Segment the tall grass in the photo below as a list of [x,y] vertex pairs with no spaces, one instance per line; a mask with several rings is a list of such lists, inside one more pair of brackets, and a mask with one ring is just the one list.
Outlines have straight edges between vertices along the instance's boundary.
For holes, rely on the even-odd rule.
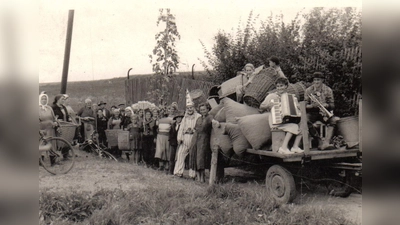
[[332,208],[291,205],[279,205],[269,198],[265,190],[258,188],[244,190],[233,183],[223,185],[207,187],[197,189],[189,188],[176,188],[172,186],[123,191],[119,189],[111,190],[100,190],[94,193],[84,192],[58,193],[43,191],[40,195],[40,224],[68,224],[72,223],[81,224],[116,224],[226,224],[353,224],[344,218],[342,211]]

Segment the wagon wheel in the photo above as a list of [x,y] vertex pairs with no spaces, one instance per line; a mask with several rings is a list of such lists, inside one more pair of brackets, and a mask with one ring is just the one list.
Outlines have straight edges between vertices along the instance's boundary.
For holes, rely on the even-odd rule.
[[285,204],[290,202],[294,200],[296,196],[296,189],[294,179],[291,173],[287,170],[281,166],[277,165],[274,165],[268,169],[266,177],[266,185],[267,189],[272,196],[278,203]]

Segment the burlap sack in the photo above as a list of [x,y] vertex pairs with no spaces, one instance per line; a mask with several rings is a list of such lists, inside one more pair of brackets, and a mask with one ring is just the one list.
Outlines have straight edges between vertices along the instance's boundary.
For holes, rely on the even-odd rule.
[[210,145],[212,149],[214,145],[218,145],[224,154],[228,156],[229,157],[233,155],[233,145],[231,140],[229,136],[224,134],[225,130],[225,123],[220,123],[220,127],[215,127],[214,125],[211,132]]
[[266,149],[267,146],[271,144],[271,139],[272,135],[270,126],[269,125],[269,117],[270,113],[264,113],[262,114],[252,115],[236,118],[242,133],[250,144],[251,144],[252,148],[257,150],[262,149]]
[[218,112],[224,107],[222,106],[224,105],[220,104],[219,105],[213,108],[209,111],[209,114],[213,116],[214,118]]
[[221,108],[217,114],[215,115],[214,119],[218,121],[219,122],[226,122],[226,117],[225,108],[223,108],[225,107]]
[[227,98],[225,98],[221,101],[223,101],[225,112],[226,122],[228,123],[237,124],[236,117],[241,117],[249,115],[258,114],[260,114],[258,110],[258,109],[236,102],[231,99]]
[[233,147],[233,149],[236,155],[238,155],[241,159],[244,155],[245,151],[249,148],[251,148],[251,146],[250,144],[242,133],[240,129],[238,124],[226,123],[225,131],[229,136],[232,141]]

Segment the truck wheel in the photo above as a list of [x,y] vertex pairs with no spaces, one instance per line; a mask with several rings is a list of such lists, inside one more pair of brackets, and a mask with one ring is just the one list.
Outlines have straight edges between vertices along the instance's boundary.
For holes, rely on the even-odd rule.
[[267,189],[271,195],[278,203],[283,204],[289,203],[295,199],[296,195],[296,189],[294,179],[291,173],[287,170],[281,166],[277,165],[274,165],[268,169],[266,177],[266,185]]

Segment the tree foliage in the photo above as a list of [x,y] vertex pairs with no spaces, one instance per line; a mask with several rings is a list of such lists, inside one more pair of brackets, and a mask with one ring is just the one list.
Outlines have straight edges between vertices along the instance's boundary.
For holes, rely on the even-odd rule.
[[153,50],[152,55],[149,55],[150,59],[150,63],[152,64],[152,69],[154,73],[165,75],[169,74],[171,69],[175,70],[179,68],[179,59],[178,54],[175,48],[175,41],[180,38],[180,34],[179,34],[175,20],[175,16],[171,13],[170,9],[160,9],[159,11],[160,13],[157,20],[157,26],[159,26],[160,22],[165,23],[165,29],[159,32],[155,35],[156,45]]
[[361,50],[362,45],[361,26],[361,13],[354,8],[314,8],[308,13],[299,12],[291,22],[285,24],[283,15],[270,15],[265,21],[261,21],[258,29],[255,25],[258,19],[250,12],[246,25],[242,30],[239,24],[235,36],[220,30],[214,37],[215,42],[210,52],[202,43],[205,54],[206,60],[201,62],[206,71],[218,81],[222,82],[235,76],[237,71],[241,70],[246,63],[252,63],[256,66],[268,65],[268,57],[275,56],[280,58],[282,70],[292,83],[299,81],[311,82],[313,72],[320,71],[326,75],[326,83],[334,90],[336,108],[334,113],[340,116],[353,115],[357,110],[357,104],[354,104],[354,96],[361,92],[362,65]]

